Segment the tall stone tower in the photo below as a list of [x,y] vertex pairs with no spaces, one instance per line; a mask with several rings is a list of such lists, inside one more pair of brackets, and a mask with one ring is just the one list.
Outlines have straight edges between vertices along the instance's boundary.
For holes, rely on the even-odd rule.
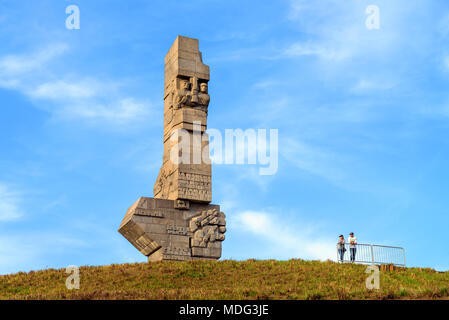
[[119,228],[119,232],[144,255],[148,256],[149,261],[172,260],[220,259],[222,250],[222,242],[225,238],[226,227],[225,216],[218,205],[212,205],[211,176],[211,166],[208,147],[209,141],[206,131],[208,110],[210,99],[208,92],[209,67],[203,63],[197,39],[178,36],[165,58],[164,117],[164,131],[163,138],[164,144],[163,163],[154,186],[154,198],[141,197],[129,208]]
[[[208,150],[208,138],[205,132],[207,125],[207,115],[210,98],[208,93],[209,67],[202,62],[202,57],[199,48],[198,40],[184,37],[178,36],[165,58],[164,120],[164,149],[163,164],[154,187],[154,197],[173,200],[182,199],[207,203],[212,201],[211,186],[211,167]],[[188,150],[180,150],[187,154],[182,164],[174,164],[171,154],[178,143],[177,135],[180,128],[189,132]],[[193,131],[195,122],[197,125],[197,134],[195,138]],[[195,152],[198,157],[194,158]]]

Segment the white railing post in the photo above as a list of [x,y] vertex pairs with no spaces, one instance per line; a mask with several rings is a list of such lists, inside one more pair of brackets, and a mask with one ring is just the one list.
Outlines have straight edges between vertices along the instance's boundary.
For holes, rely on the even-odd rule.
[[402,247],[404,262],[404,267],[406,267],[405,253],[405,249],[403,248]]
[[373,245],[369,245],[371,246],[371,251],[372,265],[374,265],[374,256],[373,249]]

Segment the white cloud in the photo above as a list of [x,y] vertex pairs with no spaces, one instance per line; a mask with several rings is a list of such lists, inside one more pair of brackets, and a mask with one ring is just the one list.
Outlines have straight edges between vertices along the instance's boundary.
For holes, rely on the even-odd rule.
[[293,0],[290,1],[290,6],[289,10],[288,15],[287,17],[292,20],[296,20],[299,16],[305,7],[305,3],[301,1]]
[[[294,43],[283,52],[290,57],[309,55],[313,55],[319,58],[333,62],[338,61],[353,70],[358,63],[363,64],[373,61],[377,66],[380,62],[391,63],[394,57],[403,59],[403,55],[395,57],[396,52],[403,50],[407,45],[421,49],[417,41],[420,37],[404,37],[404,34],[412,33],[413,15],[421,11],[426,4],[424,1],[408,2],[402,0],[383,3],[380,10],[380,30],[368,30],[365,24],[367,17],[366,8],[370,3],[353,0],[346,1],[334,0],[315,1],[299,0],[291,0],[288,17],[297,24],[306,40]],[[375,71],[380,73],[378,66]],[[424,29],[418,31],[425,33]]]
[[252,211],[245,211],[235,216],[232,221],[235,226],[262,238],[270,244],[266,251],[273,250],[283,258],[289,258],[298,257],[304,259],[317,259],[322,260],[331,259],[335,259],[335,245],[333,241],[318,233],[315,227],[304,225],[296,225],[291,223],[284,217],[264,212]]
[[139,99],[126,93],[126,81],[111,81],[107,79],[101,79],[87,75],[67,74],[63,72],[52,72],[52,64],[56,58],[60,57],[67,51],[68,46],[64,44],[54,44],[34,53],[26,54],[8,55],[0,58],[0,87],[12,90],[16,90],[29,97],[36,106],[51,113],[54,119],[61,120],[79,120],[91,122],[100,122],[105,125],[110,124],[112,128],[128,125],[147,116],[151,108],[151,104],[147,101]]
[[340,49],[336,49],[331,47],[327,47],[323,44],[307,43],[294,43],[289,47],[284,50],[283,54],[288,57],[309,56],[316,56],[322,59],[329,60],[334,60],[339,61],[350,57],[350,53],[344,50]]
[[11,191],[9,187],[4,184],[0,184],[0,221],[8,221],[15,220],[19,219],[22,215],[20,208],[20,196],[17,192]]
[[68,45],[59,43],[50,45],[43,49],[37,52],[32,54],[16,55],[8,55],[0,58],[0,72],[3,76],[8,75],[18,75],[22,74],[43,68],[45,64],[49,62],[53,59],[63,54],[68,50]]
[[16,89],[19,87],[20,83],[21,82],[17,79],[4,79],[0,78],[0,87],[7,89]]
[[124,98],[116,102],[107,102],[110,104],[79,104],[69,105],[55,112],[56,117],[63,118],[78,118],[95,121],[105,121],[111,123],[120,124],[124,125],[134,120],[140,120],[148,114],[149,107],[149,103],[136,100],[132,98]]
[[252,87],[255,89],[259,89],[264,90],[268,88],[270,88],[278,86],[282,84],[283,83],[277,80],[263,80],[255,83],[254,83]]
[[354,93],[359,93],[371,91],[386,90],[393,89],[396,85],[396,83],[386,81],[378,80],[370,80],[362,79],[353,87],[352,87],[350,91]]
[[83,80],[77,83],[74,83],[62,80],[40,84],[29,92],[29,95],[34,98],[54,100],[71,99],[76,98],[74,99],[90,98],[98,94],[100,87],[95,81]]
[[319,176],[337,185],[341,185],[341,184],[345,177],[345,169],[344,171],[341,157],[334,154],[328,150],[321,150],[316,147],[312,147],[300,141],[288,138],[283,141],[280,152],[283,157],[298,168],[311,174]]
[[449,56],[446,56],[444,59],[444,63],[446,70],[449,70]]
[[263,192],[267,192],[270,183],[274,179],[274,175],[260,175],[260,167],[242,166],[236,165],[234,168],[236,173],[232,174],[240,181],[247,181],[256,185]]

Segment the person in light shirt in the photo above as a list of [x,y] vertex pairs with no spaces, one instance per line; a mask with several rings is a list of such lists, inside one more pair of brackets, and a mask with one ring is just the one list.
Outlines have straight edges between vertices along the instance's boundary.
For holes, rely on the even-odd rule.
[[356,237],[355,237],[353,232],[351,232],[349,238],[348,237],[350,252],[350,259],[351,263],[354,263],[355,261],[356,253],[356,249],[357,241]]

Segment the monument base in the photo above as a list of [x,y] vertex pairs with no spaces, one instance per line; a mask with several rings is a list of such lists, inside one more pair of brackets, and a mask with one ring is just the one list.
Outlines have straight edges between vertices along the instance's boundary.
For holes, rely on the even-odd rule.
[[186,200],[170,200],[154,198],[141,197],[129,208],[120,226],[118,231],[142,253],[148,257],[148,261],[175,260],[181,261],[190,260],[215,260],[221,258],[222,248],[222,242],[225,238],[226,227],[225,216],[218,205],[197,203]]

